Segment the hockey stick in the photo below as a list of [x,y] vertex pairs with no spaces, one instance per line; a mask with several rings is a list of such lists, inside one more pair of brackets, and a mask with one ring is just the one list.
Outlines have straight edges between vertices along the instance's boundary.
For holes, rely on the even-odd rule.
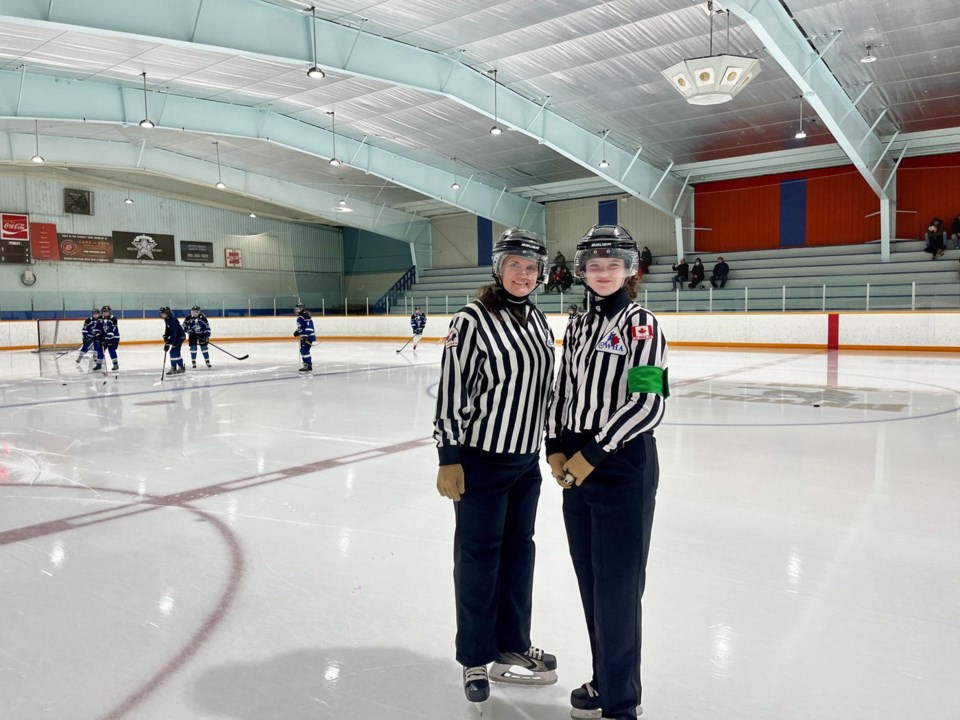
[[79,348],[70,348],[68,349],[63,351],[56,354],[54,358],[59,358],[69,353],[79,350]]
[[235,359],[240,361],[248,359],[250,355],[237,356],[211,342],[209,340],[207,344],[221,351]]
[[401,353],[409,344],[412,340],[412,338],[411,337],[400,349],[396,350],[396,353]]
[[159,383],[162,383],[164,379],[165,375],[166,365],[168,354],[169,351],[168,346],[165,345],[163,361],[161,375]]

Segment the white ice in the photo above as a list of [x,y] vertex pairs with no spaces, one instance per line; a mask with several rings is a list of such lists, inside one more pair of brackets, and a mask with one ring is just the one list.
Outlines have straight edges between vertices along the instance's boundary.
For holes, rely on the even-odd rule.
[[[0,352],[0,719],[9,720],[402,718],[471,719],[453,656],[452,506],[435,491],[436,457],[430,435],[441,348],[431,343],[397,355],[398,344],[321,342],[312,378],[297,376],[297,344],[225,344],[224,348],[251,357],[241,363],[213,349],[214,367],[159,381],[161,353],[156,347],[120,347],[121,372],[102,376],[77,367],[72,357]],[[957,719],[960,715],[960,454],[960,359],[955,355],[879,355],[800,352],[731,352],[675,349],[671,355],[672,399],[658,438],[661,474],[644,609],[644,709],[649,720]],[[569,691],[589,678],[588,646],[560,515],[561,489],[546,479],[538,516],[533,642],[559,656],[559,684],[541,689],[495,686],[486,716],[495,720],[566,719]]]

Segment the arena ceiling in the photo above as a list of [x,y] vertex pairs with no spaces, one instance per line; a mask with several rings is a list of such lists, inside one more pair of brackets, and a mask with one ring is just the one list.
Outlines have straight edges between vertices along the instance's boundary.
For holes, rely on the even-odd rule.
[[[850,162],[827,127],[805,103],[807,138],[795,140],[802,91],[752,29],[734,13],[716,15],[714,50],[741,54],[759,57],[763,72],[729,104],[707,107],[686,104],[659,72],[681,58],[707,55],[709,25],[704,3],[687,0],[456,0],[316,0],[321,56],[345,59],[320,81],[306,76],[310,46],[310,2],[281,0],[172,0],[168,3],[91,0],[72,10],[46,0],[0,0],[0,138],[2,172],[60,172],[119,187],[131,186],[246,211],[252,202],[262,202],[263,213],[300,220],[341,220],[305,201],[291,207],[251,178],[283,180],[325,198],[341,196],[418,218],[470,209],[530,213],[525,203],[624,191],[595,167],[604,131],[609,153],[620,153],[646,174],[637,186],[642,196],[660,175],[675,195],[683,182]],[[889,159],[909,141],[909,155],[960,148],[960,0],[785,0],[781,4],[839,86],[882,144],[894,139]],[[484,82],[469,96],[452,97],[406,82],[397,58],[366,51],[367,43],[389,41],[450,61]],[[474,99],[492,88],[489,71],[496,69],[501,100],[542,107],[568,129],[561,140],[537,136],[535,123],[492,137],[490,111]],[[226,29],[258,27],[296,27],[287,47],[234,46]],[[151,152],[198,163],[195,173],[155,172],[142,159]],[[214,159],[217,140],[223,166],[239,173],[224,193],[202,179]],[[84,103],[110,90],[123,98],[121,112],[101,115]],[[321,142],[330,130],[334,110],[340,167],[329,166]],[[144,71],[155,130],[137,127]],[[35,127],[51,158],[41,169],[30,165]],[[450,177],[484,195],[473,207],[449,188]],[[98,148],[131,148],[117,162],[97,164]],[[303,141],[270,133],[283,120]],[[89,154],[70,154],[68,141],[87,141]],[[265,119],[261,127],[244,130],[253,110]],[[213,30],[212,12],[221,12],[222,36]],[[383,162],[365,165],[362,159],[375,150]],[[867,45],[877,62],[862,64]],[[327,38],[351,39],[338,48]]]

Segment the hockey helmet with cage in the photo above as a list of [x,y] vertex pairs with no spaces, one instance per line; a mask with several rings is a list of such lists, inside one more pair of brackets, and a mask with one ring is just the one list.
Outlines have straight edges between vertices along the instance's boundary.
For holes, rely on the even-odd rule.
[[103,305],[100,312],[104,314],[111,313],[111,307],[108,305]]
[[169,306],[163,306],[159,308],[159,314],[162,316],[168,316],[168,317],[172,315],[171,310]]
[[93,316],[97,317],[101,315],[101,311],[99,308],[95,307],[92,310],[92,316]]
[[600,258],[614,258],[623,260],[625,268],[625,278],[631,277],[637,272],[639,265],[639,252],[637,244],[628,231],[620,225],[596,225],[591,227],[578,243],[574,262],[576,278],[585,278],[586,263],[591,259]]
[[191,315],[194,317],[198,317],[202,314],[201,312],[201,308],[197,305],[196,305],[191,308]]
[[534,232],[518,228],[511,228],[504,231],[494,245],[492,251],[492,274],[498,285],[502,285],[501,277],[503,262],[507,256],[521,256],[538,262],[537,284],[544,284],[548,278],[548,258],[546,248],[542,239]]
[[301,302],[299,302],[294,306],[295,312],[299,313],[304,311],[305,309],[305,305]]

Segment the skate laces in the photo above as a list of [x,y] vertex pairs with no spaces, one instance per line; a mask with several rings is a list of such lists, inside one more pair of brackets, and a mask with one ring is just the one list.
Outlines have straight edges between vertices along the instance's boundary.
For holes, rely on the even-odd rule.
[[591,683],[588,682],[582,685],[582,686],[586,691],[589,698],[597,697],[599,693],[595,690]]
[[464,683],[466,684],[473,681],[487,681],[488,678],[486,666],[475,666],[473,667],[468,667],[464,669]]
[[544,651],[534,646],[530,646],[530,647],[525,654],[530,657],[536,660],[543,660]]

